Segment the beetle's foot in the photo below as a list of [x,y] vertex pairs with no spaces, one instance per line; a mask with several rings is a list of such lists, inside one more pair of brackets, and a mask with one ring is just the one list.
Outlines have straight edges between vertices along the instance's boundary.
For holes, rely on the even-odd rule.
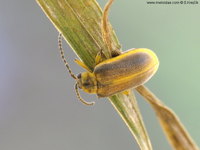
[[104,55],[102,48],[97,54],[97,55],[95,59],[95,65],[97,65],[105,60],[106,60],[106,58],[105,53]]

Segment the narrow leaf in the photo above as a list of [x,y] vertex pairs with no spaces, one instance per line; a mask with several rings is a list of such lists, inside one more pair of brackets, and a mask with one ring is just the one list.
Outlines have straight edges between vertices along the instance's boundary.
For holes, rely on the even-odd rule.
[[190,136],[184,127],[179,119],[174,112],[162,103],[151,91],[144,86],[140,86],[135,89],[152,105],[152,106],[155,111],[163,129],[169,141],[175,150],[199,150],[199,149]]
[[[102,49],[106,55],[108,52],[102,38],[101,25],[102,13],[101,9],[95,0],[36,0],[41,7],[47,16],[51,21],[57,29],[63,35],[65,39],[74,51],[87,66],[92,70],[95,66],[95,58],[97,53]],[[115,95],[109,98],[111,102],[118,112],[126,124],[129,128],[131,132],[136,139],[141,150],[152,150],[151,144],[143,123],[135,98],[133,94],[127,96],[120,94]],[[119,50],[120,45],[114,32],[110,25],[112,43],[112,47]]]
[[146,130],[143,124],[142,118],[140,113],[138,105],[135,97],[133,93],[132,92],[128,92],[131,93],[127,96],[123,94],[118,94],[109,98],[112,104],[124,121],[135,138],[141,150],[152,150],[152,146],[151,145],[150,140],[146,132]]

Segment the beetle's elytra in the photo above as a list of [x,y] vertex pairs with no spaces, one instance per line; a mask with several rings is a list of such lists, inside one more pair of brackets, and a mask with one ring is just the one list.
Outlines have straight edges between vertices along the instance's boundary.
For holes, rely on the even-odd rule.
[[134,88],[145,83],[146,82],[154,75],[158,68],[159,64],[158,58],[157,57],[154,52],[148,49],[142,48],[138,48],[140,49],[134,49],[126,52],[118,56],[104,61],[100,63],[96,66],[95,67],[93,72],[86,72],[79,74],[78,79],[78,86],[84,91],[88,93],[94,93],[98,95],[100,97],[107,97],[115,94],[119,92],[121,92],[130,88]]

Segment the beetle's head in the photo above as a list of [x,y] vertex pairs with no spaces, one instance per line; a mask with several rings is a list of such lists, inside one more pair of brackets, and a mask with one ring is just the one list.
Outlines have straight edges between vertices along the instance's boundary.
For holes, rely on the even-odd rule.
[[89,72],[82,72],[84,73],[80,73],[77,77],[78,81],[77,82],[79,88],[88,93],[96,93],[97,91],[97,83],[96,78],[94,74]]

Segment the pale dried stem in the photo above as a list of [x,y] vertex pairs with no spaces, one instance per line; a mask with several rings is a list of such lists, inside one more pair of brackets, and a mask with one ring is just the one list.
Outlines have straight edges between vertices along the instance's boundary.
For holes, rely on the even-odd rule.
[[179,119],[174,112],[162,103],[150,90],[143,85],[140,86],[135,89],[151,104],[151,105],[156,113],[158,118],[165,133],[169,141],[175,150],[199,150],[199,149],[190,136],[184,127]]

